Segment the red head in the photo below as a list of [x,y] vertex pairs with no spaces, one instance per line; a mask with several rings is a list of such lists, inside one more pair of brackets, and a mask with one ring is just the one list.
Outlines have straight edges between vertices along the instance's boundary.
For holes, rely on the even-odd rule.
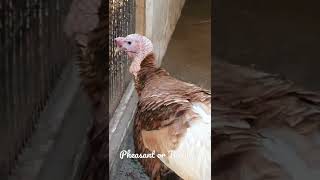
[[134,60],[131,64],[129,71],[135,76],[137,76],[137,74],[141,67],[140,66],[141,63],[147,55],[148,55],[153,52],[153,47],[152,43],[147,37],[137,34],[131,34],[125,37],[119,37],[115,38],[116,50],[117,51],[122,51],[126,52],[130,59]]
[[137,34],[131,34],[125,37],[119,37],[115,38],[115,42],[118,50],[126,52],[129,57],[130,58],[134,60],[136,59],[138,60],[142,60],[149,54],[153,51],[153,48],[152,43],[147,37]]

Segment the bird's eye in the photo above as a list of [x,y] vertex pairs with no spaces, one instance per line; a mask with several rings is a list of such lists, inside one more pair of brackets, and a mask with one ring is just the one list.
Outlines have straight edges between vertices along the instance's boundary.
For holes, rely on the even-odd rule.
[[126,42],[130,45],[131,45],[131,41]]

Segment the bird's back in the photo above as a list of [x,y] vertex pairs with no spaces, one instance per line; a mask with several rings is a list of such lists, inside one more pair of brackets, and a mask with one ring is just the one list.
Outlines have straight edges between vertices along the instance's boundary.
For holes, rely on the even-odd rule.
[[[147,75],[142,74],[136,79],[136,84],[141,83],[135,86],[143,87],[138,90],[139,96],[139,100],[136,114],[135,115],[134,129],[135,149],[137,153],[151,153],[146,147],[141,134],[142,131],[151,131],[166,128],[176,127],[174,130],[178,136],[184,134],[189,125],[190,125],[188,121],[185,117],[189,115],[192,110],[193,103],[202,103],[206,106],[206,110],[209,110],[211,105],[211,97],[210,92],[195,85],[178,80],[172,77],[164,70],[159,68],[154,68],[151,73],[149,70]],[[141,159],[140,161],[145,168],[148,174],[152,177],[152,171],[154,171],[155,167],[159,166],[158,170],[155,170],[159,173],[168,170],[158,159]],[[171,139],[175,138],[173,134],[172,136],[168,137],[168,142],[163,142],[170,144]],[[155,132],[156,135],[161,136],[159,132]]]

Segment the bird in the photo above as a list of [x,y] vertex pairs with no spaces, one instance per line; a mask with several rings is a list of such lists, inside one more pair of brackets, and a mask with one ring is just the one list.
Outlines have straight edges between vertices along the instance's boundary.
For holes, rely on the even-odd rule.
[[211,179],[211,92],[190,83],[184,82],[173,77],[164,69],[156,66],[156,61],[151,40],[144,36],[139,34],[130,34],[125,37],[119,37],[115,38],[116,50],[125,52],[132,61],[129,70],[134,77],[135,88],[139,98],[136,112],[134,118],[134,138],[135,152],[139,154],[147,154],[154,151],[159,156],[152,158],[139,159],[147,174],[153,179],[161,179],[169,170],[174,172],[183,179],[190,180],[202,180]]
[[218,60],[213,61],[214,68],[213,75],[213,89],[215,93],[213,97],[214,104],[212,111],[214,122],[212,123],[213,155],[213,179],[220,180],[281,180],[298,180],[302,179],[313,180],[319,179],[320,173],[320,136],[319,132],[320,116],[320,94],[306,90],[293,83],[282,76],[263,72],[250,68],[232,64]]

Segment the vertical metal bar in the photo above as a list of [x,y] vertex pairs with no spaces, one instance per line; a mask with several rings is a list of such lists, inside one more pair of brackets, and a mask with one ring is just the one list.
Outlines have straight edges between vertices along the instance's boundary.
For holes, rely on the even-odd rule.
[[[4,138],[5,140],[4,142],[8,143],[7,145],[7,149],[3,150],[3,160],[2,158],[3,164],[1,164],[2,167],[4,172],[2,173],[6,173],[8,171],[9,161],[9,156],[10,146],[8,138],[10,137],[9,131],[10,129],[10,107],[9,102],[10,104],[9,93],[10,89],[9,88],[9,66],[7,57],[7,53],[6,51],[2,51],[3,55],[4,65],[4,73],[5,77],[4,86],[4,90],[5,98],[4,96],[5,102],[5,123],[7,131],[6,130]],[[8,20],[7,4],[7,0],[5,0],[3,4],[3,14],[5,18],[3,18],[3,45],[4,47],[8,40],[7,34],[8,30],[8,28],[7,24]]]
[[[25,17],[24,19],[23,12],[24,6],[23,6],[19,8],[18,13],[18,17],[19,21],[21,21],[23,25],[20,28],[18,34],[19,44],[18,42],[19,54],[19,60],[21,63],[21,67],[22,67],[20,75],[20,85],[19,89],[21,89],[21,109],[23,116],[21,116],[25,118],[23,121],[22,119],[23,126],[21,132],[22,130],[22,135],[23,137],[27,137],[27,132],[26,130],[27,126],[27,122],[25,119],[28,117],[27,111],[26,96],[27,96],[26,91],[26,83],[25,78],[27,75],[26,69],[27,70],[28,69],[27,66],[25,57],[24,44],[25,43],[24,38],[24,32],[25,26],[24,28],[25,21]],[[24,138],[23,143],[23,145],[26,141],[26,138]]]
[[16,121],[14,105],[14,93],[13,84],[15,79],[14,78],[13,73],[14,63],[12,60],[12,47],[9,43],[10,42],[12,41],[12,18],[11,1],[9,1],[8,4],[8,15],[7,17],[9,18],[8,25],[8,44],[9,44],[8,52],[9,69],[10,83],[9,87],[11,92],[10,101],[11,117],[12,117],[10,121],[11,121],[11,133],[13,140],[11,145],[10,156],[10,163],[9,168],[12,167],[14,158],[13,158],[15,150],[16,140],[15,125]]
[[[50,88],[49,83],[49,64],[51,61],[51,34],[53,33],[49,33],[51,28],[51,17],[52,17],[51,13],[50,9],[51,11],[50,5],[51,1],[46,1],[46,10],[45,8],[46,19],[45,23],[46,23],[45,27],[47,27],[46,30],[46,40],[47,38],[46,51],[47,55],[45,63],[45,69],[44,69],[46,73],[45,74],[45,78],[44,76],[45,82],[45,88],[46,90]],[[46,93],[46,96],[48,96],[48,93]]]
[[51,61],[49,67],[49,84],[50,90],[52,87],[53,75],[52,70],[54,66],[55,62],[57,58],[57,48],[59,48],[60,47],[56,47],[56,42],[57,38],[56,33],[56,26],[55,26],[57,22],[56,19],[57,18],[56,15],[57,15],[56,10],[56,1],[52,1],[51,3],[52,11],[52,24],[51,33],[52,37],[51,48],[52,52]]
[[42,110],[45,105],[47,101],[48,97],[47,78],[47,71],[46,71],[48,64],[48,50],[47,46],[48,38],[48,18],[47,20],[48,14],[48,1],[42,0],[41,1],[41,32],[42,34],[41,39],[41,43],[42,51],[41,49],[42,55],[41,54],[42,68],[42,97],[43,95],[42,104]]
[[10,133],[13,140],[12,139],[12,143],[10,143],[10,150],[9,159],[10,157],[9,164],[9,168],[12,167],[14,159],[14,155],[16,144],[16,139],[17,141],[15,127],[16,119],[14,105],[14,92],[13,86],[14,80],[15,80],[13,75],[14,63],[12,60],[12,48],[11,44],[9,44],[12,40],[12,25],[13,21],[11,5],[11,1],[9,1],[8,4],[8,16],[7,14],[8,20],[7,26],[8,28],[8,35],[7,33],[8,39],[8,47],[7,54],[8,52],[7,59],[8,63],[9,67],[8,66],[10,80],[9,83],[10,97],[9,95],[10,101],[10,112],[11,116],[10,121]]
[[15,42],[15,33],[14,35],[15,29],[15,24],[14,26],[15,18],[15,13],[12,1],[11,0],[9,4],[10,14],[10,55],[10,59],[12,62],[12,75],[11,73],[12,79],[12,86],[13,98],[12,102],[13,112],[13,132],[15,140],[12,155],[12,159],[14,162],[15,156],[15,155],[18,151],[19,143],[19,118],[18,113],[19,107],[17,106],[18,102],[18,97],[17,82],[18,82],[17,78],[17,74],[19,70],[19,66],[17,60],[16,61]]
[[[4,119],[0,122],[0,142],[1,142],[5,143],[6,135],[6,111],[6,107],[5,88],[5,75],[4,70],[5,72],[4,65],[6,63],[2,62],[0,65],[0,83],[3,83],[0,85],[4,88],[0,88],[0,99],[3,103],[0,104],[0,119]],[[5,167],[4,160],[5,157],[4,154],[5,153],[4,148],[1,148],[0,151],[0,174],[3,174],[4,172]],[[0,21],[0,49],[3,49],[3,43],[4,39],[3,38],[4,29],[3,20],[6,18],[1,18]],[[3,5],[3,1],[0,1],[0,17],[5,17],[3,13],[4,11]],[[3,59],[4,62],[3,54],[4,53],[0,52],[0,59]]]
[[[27,133],[27,134],[31,134],[30,123],[30,118],[32,118],[32,104],[30,95],[31,89],[32,83],[31,85],[32,80],[32,76],[31,70],[32,72],[31,65],[31,60],[30,53],[31,52],[27,51],[23,54],[25,54],[25,60],[26,64],[25,75],[25,81],[26,101],[26,106],[28,113],[28,119],[26,123],[27,127],[26,129]],[[29,47],[29,49],[31,45],[30,41],[31,43],[29,32],[30,34],[30,28],[31,24],[30,22],[31,16],[31,12],[29,12],[31,4],[31,0],[26,0],[26,10],[28,11],[24,11],[23,14],[25,20],[25,24],[23,26],[25,31],[24,32],[25,43],[23,48]]]
[[39,113],[43,107],[45,103],[46,98],[45,97],[45,88],[44,84],[45,84],[44,74],[45,74],[44,70],[44,66],[46,59],[44,56],[43,31],[43,3],[42,5],[43,0],[39,0],[39,4],[38,19],[39,23],[38,30],[38,35],[39,39],[38,46],[38,60],[40,67],[39,65],[39,70],[40,74],[39,79],[40,84],[39,91],[40,98],[39,101],[39,111],[38,109]]
[[29,95],[30,99],[31,107],[33,107],[32,112],[32,117],[30,122],[29,123],[33,124],[33,119],[35,119],[36,114],[35,116],[34,108],[36,104],[35,102],[36,102],[35,96],[37,89],[35,82],[36,81],[35,72],[37,71],[35,61],[35,51],[36,37],[35,39],[36,34],[35,29],[36,29],[35,24],[35,11],[34,7],[35,3],[35,0],[31,0],[30,5],[30,12],[31,10],[30,17],[30,22],[29,20],[30,26],[27,35],[28,37],[29,35],[29,45],[30,49],[28,53],[29,53],[30,71],[31,78],[30,79],[30,90]]
[[[56,27],[56,33],[55,31],[57,38],[58,42],[61,42],[61,35],[60,31],[61,25],[60,27],[61,23],[61,21],[62,15],[61,17],[61,12],[60,8],[61,10],[60,4],[61,4],[60,0],[56,0],[56,16],[57,20]],[[52,83],[54,84],[55,82],[56,77],[57,79],[56,72],[57,74],[57,69],[60,62],[61,64],[61,60],[60,58],[56,58],[55,61],[55,63],[53,67],[54,81]],[[58,51],[60,52],[65,48],[61,48],[61,46],[59,46]]]

